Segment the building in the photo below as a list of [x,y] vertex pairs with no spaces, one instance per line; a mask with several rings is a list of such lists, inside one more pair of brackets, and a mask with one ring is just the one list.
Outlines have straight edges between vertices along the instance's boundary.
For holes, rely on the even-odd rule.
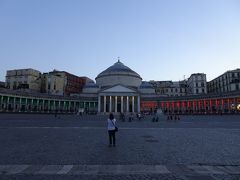
[[[185,91],[186,95],[173,96],[178,93],[182,93],[177,91],[171,92],[167,95],[155,93],[154,83],[143,81],[140,75],[119,61],[118,61],[111,66],[97,75],[94,82],[86,77],[85,84],[82,89],[78,88],[79,84],[77,76],[75,76],[63,71],[54,71],[45,75],[45,87],[50,93],[41,93],[30,91],[16,91],[9,89],[0,88],[0,112],[28,112],[51,113],[55,112],[68,113],[75,113],[81,109],[88,113],[91,111],[98,112],[99,114],[116,113],[124,113],[129,114],[147,111],[152,112],[157,108],[161,108],[165,113],[174,114],[219,114],[240,113],[240,91],[233,91],[222,93],[206,93],[206,74],[192,74],[187,82],[183,81],[176,83],[169,81],[159,83],[163,88],[163,94],[167,88],[180,88],[183,83],[183,88],[187,85],[187,90],[190,94]],[[56,90],[62,90],[64,96],[60,93]],[[231,75],[233,81],[236,74]],[[48,81],[53,82],[48,86]],[[64,78],[64,90],[62,83]],[[70,96],[65,96],[68,92]],[[78,86],[74,86],[76,82]]]
[[136,112],[140,112],[140,100],[144,95],[155,94],[154,90],[151,84],[146,82],[142,82],[141,76],[118,60],[117,62],[105,70],[100,73],[95,79],[97,84],[91,83],[86,85],[81,96],[87,95],[87,92],[91,92],[92,97],[98,98],[98,112],[101,113],[113,112],[117,113],[122,112],[128,112],[126,113],[132,112],[132,113]]
[[168,96],[185,96],[186,94],[187,89],[186,88],[187,86],[186,81],[154,81],[150,81],[149,84],[150,82],[153,86],[155,90],[155,93],[159,95]]
[[0,88],[5,88],[5,82],[0,81]]
[[53,70],[53,71],[46,73],[44,73],[42,77],[41,92],[44,93],[55,95],[61,95],[70,96],[71,94],[80,93],[82,92],[82,90],[86,83],[91,82],[93,81],[87,77],[79,77],[70,73],[63,71]]
[[40,92],[41,76],[41,72],[37,71],[39,70],[29,69],[19,69],[15,70],[8,70],[6,74],[6,87],[10,89],[11,90],[20,90],[33,91]]
[[41,84],[41,92],[53,95],[64,95],[65,83],[65,78],[64,73],[62,73],[55,71],[54,71],[47,73],[43,73],[42,77],[40,78],[42,79]]
[[216,78],[207,83],[208,94],[209,93],[222,93],[235,91],[239,91],[240,89],[240,69],[234,69],[236,70],[232,70],[228,71]]
[[207,94],[207,83],[206,74],[202,73],[196,73],[194,74],[193,74],[188,78],[187,83],[187,94],[189,95],[206,94]]

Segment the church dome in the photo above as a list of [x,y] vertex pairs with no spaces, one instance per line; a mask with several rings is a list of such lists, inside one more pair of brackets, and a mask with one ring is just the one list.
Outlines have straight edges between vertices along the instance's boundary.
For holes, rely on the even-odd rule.
[[118,60],[115,64],[111,66],[102,72],[96,77],[96,81],[97,85],[102,86],[100,87],[107,86],[112,86],[117,84],[121,84],[126,86],[139,87],[141,84],[142,79],[140,75],[128,67]]
[[140,89],[153,89],[153,85],[148,82],[144,81],[143,81],[140,87]]
[[135,76],[141,79],[140,75],[138,74],[134,71],[128,67],[123,64],[123,63],[118,60],[118,62],[117,62],[113,65],[108,68],[99,74],[96,78],[96,79],[104,76],[125,74],[126,75],[131,76]]

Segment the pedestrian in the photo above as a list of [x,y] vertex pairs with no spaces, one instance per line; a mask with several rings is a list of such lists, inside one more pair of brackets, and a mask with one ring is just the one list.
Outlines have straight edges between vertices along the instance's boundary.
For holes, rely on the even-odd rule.
[[113,146],[114,148],[116,144],[116,142],[115,133],[117,129],[116,124],[116,119],[115,119],[113,114],[111,112],[107,121],[107,125],[109,137],[109,147]]

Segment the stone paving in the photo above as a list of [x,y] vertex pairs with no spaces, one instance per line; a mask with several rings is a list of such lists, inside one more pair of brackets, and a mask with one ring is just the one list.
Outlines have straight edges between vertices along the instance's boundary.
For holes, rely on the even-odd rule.
[[151,122],[151,117],[147,117],[141,121],[125,122],[118,122],[119,130],[117,134],[117,147],[108,147],[108,139],[106,128],[106,116],[85,116],[81,117],[73,115],[62,115],[55,119],[53,115],[20,115],[0,114],[0,179],[94,179],[240,179],[240,116],[183,116],[180,121],[167,121],[165,117],[160,118],[160,122]]

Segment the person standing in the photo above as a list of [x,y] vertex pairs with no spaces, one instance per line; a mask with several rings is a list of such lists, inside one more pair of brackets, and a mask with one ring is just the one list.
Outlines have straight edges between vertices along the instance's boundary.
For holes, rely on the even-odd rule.
[[107,125],[109,137],[109,146],[110,148],[113,144],[114,148],[116,144],[115,134],[116,130],[116,119],[115,119],[113,114],[111,112],[107,121]]

